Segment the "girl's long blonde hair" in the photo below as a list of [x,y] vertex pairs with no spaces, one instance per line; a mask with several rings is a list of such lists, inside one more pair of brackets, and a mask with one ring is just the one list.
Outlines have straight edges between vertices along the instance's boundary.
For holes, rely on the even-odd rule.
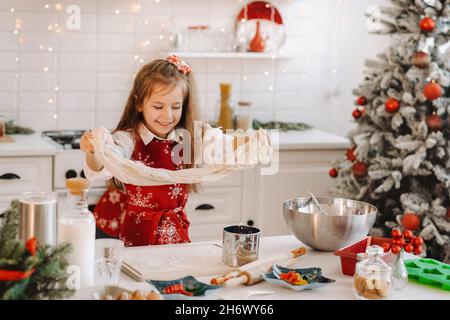
[[[198,105],[197,95],[195,81],[192,72],[184,74],[178,70],[176,66],[164,59],[156,59],[142,67],[136,76],[122,115],[117,126],[113,132],[120,131],[129,131],[136,134],[139,125],[144,121],[143,114],[138,110],[138,106],[142,106],[145,99],[149,97],[154,91],[156,86],[161,85],[165,87],[169,91],[178,85],[182,85],[184,96],[181,118],[175,129],[179,128],[188,129],[191,139],[191,161],[183,166],[186,168],[190,168],[194,167],[194,121],[198,120],[198,115],[197,111]],[[115,187],[124,190],[123,184],[113,177],[110,182]],[[189,190],[194,192],[198,191],[196,185],[190,185]]]

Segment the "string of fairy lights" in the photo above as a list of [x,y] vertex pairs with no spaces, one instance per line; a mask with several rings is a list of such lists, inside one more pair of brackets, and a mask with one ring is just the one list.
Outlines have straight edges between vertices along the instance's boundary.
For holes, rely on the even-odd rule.
[[[61,38],[70,31],[65,26],[64,15],[67,15],[66,11],[67,7],[59,2],[55,3],[50,0],[44,4],[42,9],[35,9],[30,11],[48,12],[47,25],[41,29],[45,28],[47,33],[54,35],[56,39],[56,43],[39,43],[35,49],[28,46],[26,51],[22,49],[27,39],[24,35],[28,33],[29,29],[22,31],[23,24],[30,22],[23,20],[25,16],[29,17],[31,15],[21,15],[28,9],[20,7],[12,7],[8,10],[14,18],[14,27],[13,32],[17,39],[18,46],[15,61],[17,65],[16,78],[20,78],[22,70],[21,65],[21,54],[28,51],[39,52],[56,55],[55,59],[56,63],[43,63],[40,70],[34,70],[38,73],[50,74],[55,75],[55,85],[52,92],[47,92],[46,102],[53,107],[53,117],[56,126],[59,115],[59,94],[61,94],[60,73],[59,43]],[[116,8],[108,8],[109,12],[102,10],[101,14],[113,16],[133,15],[134,25],[127,25],[123,31],[130,34],[134,34],[134,48],[116,48],[118,52],[129,54],[136,68],[148,61],[149,55],[153,52],[149,49],[165,47],[174,42],[173,29],[176,25],[175,18],[170,12],[170,18],[160,23],[158,32],[147,33],[142,30],[147,26],[155,26],[152,22],[153,14],[149,14],[151,7],[165,4],[170,6],[172,12],[175,0],[136,0]],[[264,77],[270,77],[266,90],[273,93],[273,106],[275,106],[278,82],[277,74],[288,74],[289,70],[285,68],[279,71],[278,52],[274,52],[263,70],[260,71]],[[244,84],[251,76],[258,75],[258,72],[247,70],[247,56],[242,55],[240,61],[241,66],[240,85],[239,91],[243,92]],[[286,5],[296,0],[275,0],[270,2],[273,7],[277,7],[281,4]],[[288,24],[292,17],[291,11],[286,10],[284,19]],[[252,0],[236,0],[242,7],[247,8],[247,4]],[[301,15],[306,15],[305,6],[298,6]],[[307,78],[307,73],[300,73],[296,76],[303,80]],[[229,28],[221,27],[219,32],[227,32],[235,26]],[[16,118],[20,119],[20,108],[16,108]],[[273,118],[277,118],[275,107],[272,110]],[[306,57],[305,64],[311,63],[311,59]],[[337,68],[333,67],[332,73],[337,74]],[[122,91],[126,89],[123,85],[117,89]],[[18,80],[17,91],[18,96],[20,89]],[[247,21],[245,17],[241,22],[245,24]],[[214,46],[213,51],[219,50]],[[339,4],[343,0],[336,0]],[[17,104],[20,101],[17,96]],[[97,36],[100,31],[96,30]]]

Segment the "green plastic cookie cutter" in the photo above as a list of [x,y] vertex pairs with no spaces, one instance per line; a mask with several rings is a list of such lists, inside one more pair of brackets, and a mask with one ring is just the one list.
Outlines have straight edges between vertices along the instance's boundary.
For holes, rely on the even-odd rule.
[[405,263],[408,273],[409,280],[410,279],[416,280],[421,283],[439,287],[445,290],[450,290],[450,265],[444,263],[434,259],[421,258],[423,259],[418,259],[406,260]]

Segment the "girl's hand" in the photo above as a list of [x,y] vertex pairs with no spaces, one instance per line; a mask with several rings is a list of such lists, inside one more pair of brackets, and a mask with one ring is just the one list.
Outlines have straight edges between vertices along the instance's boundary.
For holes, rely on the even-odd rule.
[[86,152],[84,153],[89,153],[93,154],[94,153],[94,149],[92,144],[90,141],[93,137],[92,133],[88,131],[84,132],[80,140],[80,147],[81,151]]

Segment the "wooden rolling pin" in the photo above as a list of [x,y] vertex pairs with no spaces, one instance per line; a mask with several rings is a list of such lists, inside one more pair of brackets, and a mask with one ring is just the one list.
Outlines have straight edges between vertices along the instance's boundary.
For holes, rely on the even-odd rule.
[[240,284],[251,285],[263,280],[260,274],[268,272],[271,270],[273,264],[283,264],[287,266],[292,265],[296,262],[296,258],[306,253],[305,247],[301,247],[291,251],[290,253],[282,254],[251,262],[240,267],[237,270],[220,277],[214,278],[211,280],[211,284],[216,285],[222,284],[226,287],[231,287]]

